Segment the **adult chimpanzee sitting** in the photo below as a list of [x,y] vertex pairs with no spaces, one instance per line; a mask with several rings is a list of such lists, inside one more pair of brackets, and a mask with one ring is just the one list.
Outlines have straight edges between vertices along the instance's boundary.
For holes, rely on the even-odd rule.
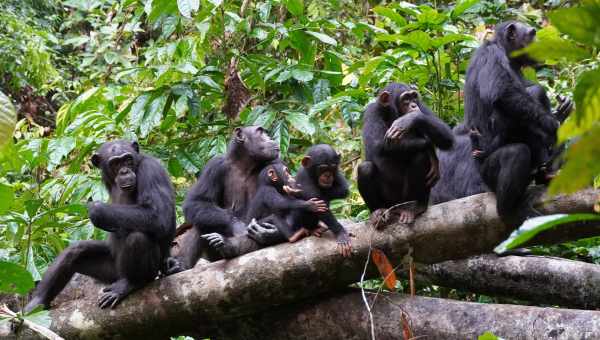
[[392,83],[381,91],[376,102],[369,105],[365,113],[363,132],[366,160],[358,168],[358,188],[369,209],[375,213],[373,217],[376,227],[385,226],[389,221],[387,209],[406,202],[417,201],[412,205],[401,205],[393,211],[399,215],[399,221],[403,223],[411,223],[417,215],[425,210],[429,199],[430,188],[435,184],[438,174],[438,167],[434,146],[445,149],[451,148],[453,141],[453,136],[448,126],[440,120],[419,100],[417,92],[403,84]]
[[249,237],[240,237],[232,238],[232,242],[243,241],[229,247],[240,248],[240,253],[245,253],[263,246],[285,241],[283,237],[274,225],[252,223],[248,226],[244,220],[251,201],[256,192],[258,176],[263,167],[279,157],[279,147],[267,134],[262,127],[252,126],[235,129],[226,154],[212,159],[206,164],[197,182],[190,190],[185,199],[183,206],[186,222],[194,226],[184,239],[179,257],[184,268],[192,268],[201,256],[205,256],[210,260],[215,260],[221,258],[221,254],[211,251],[201,236],[208,234],[217,233],[225,237],[239,236],[247,233]]
[[137,142],[122,141],[105,142],[92,157],[92,164],[101,169],[103,181],[110,195],[111,203],[89,202],[88,207],[90,220],[95,226],[108,232],[108,241],[81,241],[65,249],[48,269],[35,291],[31,300],[25,309],[29,311],[41,303],[48,308],[50,303],[61,291],[75,273],[79,273],[90,276],[110,285],[104,289],[99,301],[100,308],[113,307],[130,293],[156,278],[160,270],[165,270],[165,264],[175,232],[175,215],[174,192],[168,175],[157,159],[140,153]]
[[537,213],[525,204],[520,210],[526,188],[530,181],[532,171],[541,166],[546,157],[547,144],[554,139],[558,125],[557,120],[548,112],[548,108],[527,91],[528,82],[524,78],[521,72],[522,66],[534,63],[524,54],[514,57],[512,53],[530,44],[535,37],[535,29],[521,23],[511,21],[499,24],[496,28],[494,38],[483,43],[473,56],[466,74],[465,90],[465,127],[481,135],[481,147],[485,149],[479,169],[483,180],[488,187],[496,193],[498,213],[503,217],[519,220]]

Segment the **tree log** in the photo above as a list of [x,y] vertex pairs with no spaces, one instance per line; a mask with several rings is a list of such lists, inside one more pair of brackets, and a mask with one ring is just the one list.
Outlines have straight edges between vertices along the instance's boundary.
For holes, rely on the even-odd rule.
[[[402,294],[380,293],[372,309],[376,340],[405,339],[404,332],[406,328],[410,329],[413,339],[439,339],[452,340],[476,339],[487,330],[505,339],[600,339],[600,312],[497,304],[484,304],[423,297],[412,297]],[[213,337],[219,339],[263,339],[267,340],[322,339],[371,339],[369,316],[359,291],[327,298],[317,299],[298,305],[290,305],[246,318],[240,318],[227,323],[227,327],[221,327]],[[376,295],[372,293],[367,295],[367,300],[372,303]]]
[[[294,244],[284,244],[267,248],[227,261],[220,261],[205,265],[156,281],[127,298],[113,311],[100,310],[96,304],[98,295],[93,293],[75,301],[69,301],[51,310],[52,330],[68,339],[93,339],[104,338],[131,339],[175,335],[191,330],[211,330],[222,320],[256,313],[323,293],[342,288],[359,280],[369,250],[373,247],[383,250],[393,264],[399,264],[410,248],[415,262],[434,263],[489,252],[507,236],[512,229],[503,225],[497,216],[493,194],[485,193],[433,206],[410,226],[395,224],[380,232],[360,222],[347,227],[353,235],[353,257],[344,259],[337,253],[336,244],[331,234],[321,238],[308,238]],[[591,212],[600,190],[586,190],[570,195],[563,195],[538,201],[536,207],[544,213],[562,213]],[[600,225],[589,225],[587,229],[578,229],[583,236],[600,235]],[[561,233],[553,240],[551,230],[546,233],[546,237],[556,242],[566,241],[563,236],[576,237],[574,233]],[[378,275],[373,271],[368,276]]]
[[600,266],[593,264],[557,258],[538,256],[513,256],[499,257],[493,254],[488,254],[455,261],[447,261],[431,265],[417,265],[417,280],[421,282],[459,289],[482,294],[515,298],[546,305],[557,305],[568,307],[587,309],[595,309],[600,308]]

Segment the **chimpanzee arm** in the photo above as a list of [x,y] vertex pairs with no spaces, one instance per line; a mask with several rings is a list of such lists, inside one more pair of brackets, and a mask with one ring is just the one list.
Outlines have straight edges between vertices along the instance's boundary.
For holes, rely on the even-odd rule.
[[229,229],[235,220],[232,212],[219,206],[223,198],[224,190],[224,182],[226,171],[223,157],[219,156],[212,159],[207,163],[197,181],[190,190],[186,197],[183,205],[183,209],[186,221],[200,228],[203,233],[216,232],[222,232]]
[[140,231],[159,239],[166,237],[173,237],[175,230],[175,208],[173,188],[167,173],[157,160],[144,155],[137,169],[137,193],[136,204],[111,204],[96,202],[90,203],[89,216],[94,225],[104,230],[117,232],[132,231]]
[[266,205],[271,211],[271,212],[287,210],[288,209],[303,209],[309,211],[311,210],[312,204],[308,201],[305,200],[287,196],[280,193],[274,188],[269,188],[261,192],[264,196],[263,198]]
[[342,226],[333,214],[329,210],[328,212],[322,213],[319,214],[319,220],[320,220],[325,223],[338,239],[343,238],[347,239],[348,238],[348,234],[344,227]]
[[440,149],[447,150],[451,148],[454,142],[454,138],[451,130],[447,124],[440,119],[424,105],[420,103],[420,108],[423,114],[418,115],[417,129],[419,129],[425,135],[426,135],[433,144]]
[[337,199],[341,199],[347,197],[349,193],[349,187],[347,182],[344,176],[338,170],[335,175],[334,186],[327,192],[327,196],[328,200]]

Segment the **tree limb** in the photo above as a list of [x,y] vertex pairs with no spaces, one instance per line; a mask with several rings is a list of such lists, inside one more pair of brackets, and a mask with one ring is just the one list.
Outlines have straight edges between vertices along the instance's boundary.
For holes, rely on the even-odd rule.
[[[209,333],[220,321],[267,310],[277,305],[282,305],[341,288],[358,281],[369,249],[373,247],[383,250],[393,264],[399,264],[411,247],[416,262],[433,263],[489,252],[513,230],[504,226],[497,216],[493,194],[481,194],[431,207],[412,226],[394,225],[380,232],[361,223],[346,227],[354,234],[352,258],[338,256],[335,239],[329,234],[322,238],[308,238],[294,244],[284,244],[263,249],[231,260],[212,263],[156,281],[127,298],[116,310],[108,311],[96,307],[97,291],[88,290],[84,298],[66,302],[51,311],[52,322],[51,329],[67,339],[92,338],[133,339],[181,334],[189,330]],[[600,190],[586,190],[574,194],[542,199],[536,206],[544,213],[562,213],[591,212]],[[590,225],[585,229],[579,229],[582,235],[600,235],[600,225]],[[563,232],[553,240],[551,231],[547,231],[547,238],[557,242],[565,241]],[[372,277],[377,274],[371,271],[367,276]],[[568,234],[572,238],[578,235]]]

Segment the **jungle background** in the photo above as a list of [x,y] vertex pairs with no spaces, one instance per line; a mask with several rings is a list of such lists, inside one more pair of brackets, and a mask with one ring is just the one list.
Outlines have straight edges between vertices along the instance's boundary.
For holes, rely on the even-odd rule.
[[[545,66],[525,71],[527,78],[542,83],[554,104],[557,93],[574,98],[577,108],[560,130],[560,141],[569,143],[566,166],[550,188],[552,192],[570,192],[592,184],[600,170],[600,74],[598,70],[600,39],[600,1],[492,1],[484,0],[395,2],[330,0],[326,1],[298,0],[236,1],[204,0],[2,0],[0,4],[0,229],[0,292],[27,292],[61,250],[79,240],[105,237],[88,221],[85,203],[89,200],[108,200],[99,172],[91,167],[90,155],[101,143],[117,138],[136,139],[143,151],[160,159],[170,173],[177,192],[178,223],[182,223],[181,202],[207,160],[224,152],[231,132],[236,126],[263,125],[280,145],[282,158],[295,170],[303,153],[312,143],[331,143],[342,155],[342,169],[351,181],[351,197],[332,203],[337,217],[364,221],[369,214],[356,188],[355,171],[361,159],[361,129],[363,109],[387,83],[394,81],[415,84],[427,105],[452,127],[462,120],[464,75],[471,55],[483,39],[490,37],[495,23],[514,18],[538,28],[538,42],[528,49]],[[554,246],[535,248],[535,252],[600,264],[600,238],[592,238]],[[431,286],[419,286],[417,294],[483,302],[502,302],[508,299]],[[406,290],[407,282],[400,280],[395,289]],[[367,284],[380,285],[381,279]]]

